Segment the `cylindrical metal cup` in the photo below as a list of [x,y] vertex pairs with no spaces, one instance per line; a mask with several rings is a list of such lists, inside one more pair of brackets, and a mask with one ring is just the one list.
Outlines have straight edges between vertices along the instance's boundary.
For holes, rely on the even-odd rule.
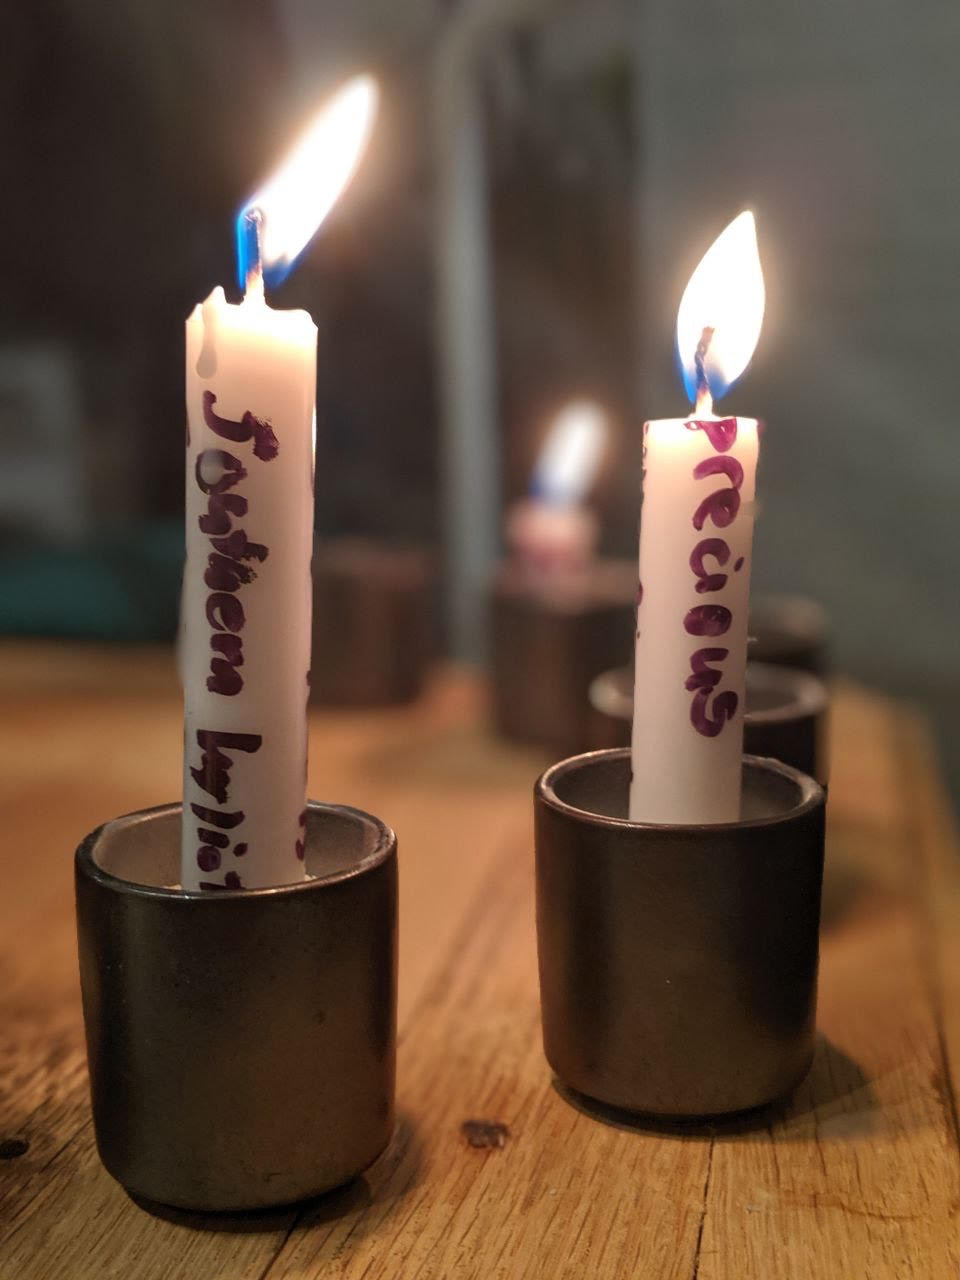
[[752,661],[804,670],[816,675],[824,675],[829,669],[829,626],[826,611],[814,600],[801,596],[756,594],[751,600],[749,623],[750,644],[749,655]]
[[600,558],[585,571],[556,581],[532,579],[521,565],[506,561],[498,570],[490,593],[492,707],[496,730],[507,739],[539,745],[559,754],[583,750],[586,744],[589,684],[599,673],[630,656],[635,627],[637,579],[636,562]]
[[96,1139],[103,1164],[128,1190],[148,1199],[192,1210],[218,1211],[263,1208],[314,1196],[350,1180],[373,1162],[387,1144],[393,1127],[396,1021],[397,838],[379,820],[349,807],[310,804],[306,829],[306,866],[313,879],[274,888],[196,894],[179,891],[180,805],[120,817],[88,835],[76,853],[76,883],[80,971]]
[[627,821],[630,752],[612,749],[571,758],[556,764],[541,777],[535,787],[537,925],[544,1049],[550,1066],[569,1088],[614,1107],[661,1116],[705,1116],[751,1109],[786,1094],[805,1075],[813,1054],[825,805],[825,791],[811,778],[776,761],[744,757],[742,820],[718,825],[653,825]]
[[430,558],[424,551],[381,544],[369,539],[343,538],[318,542],[313,561],[313,620],[310,701],[318,705],[365,707],[399,704],[415,699],[421,693],[434,649],[434,625],[433,576]]
[[[746,670],[746,703],[744,719],[744,749],[747,754],[772,757],[790,765],[826,784],[828,775],[827,719],[829,696],[826,686],[807,671],[749,661]],[[594,750],[629,746],[633,713],[633,674],[631,666],[624,666],[602,673],[591,684],[589,691],[590,707],[588,745]]]
[[746,671],[746,707],[744,725],[744,751],[751,755],[775,758],[813,777],[826,786],[829,772],[827,730],[829,695],[826,685],[815,676],[804,670],[750,661]]

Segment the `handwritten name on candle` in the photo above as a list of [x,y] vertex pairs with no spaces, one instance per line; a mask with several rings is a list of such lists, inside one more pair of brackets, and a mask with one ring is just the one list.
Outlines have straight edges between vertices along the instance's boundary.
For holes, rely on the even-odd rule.
[[[194,471],[196,483],[207,498],[207,512],[198,519],[199,528],[208,536],[212,548],[204,575],[204,583],[212,589],[205,606],[207,622],[215,630],[209,645],[215,656],[211,658],[207,687],[211,692],[233,697],[243,689],[243,679],[238,668],[243,665],[242,632],[245,622],[244,608],[234,593],[257,577],[249,561],[264,562],[270,552],[265,545],[250,541],[242,528],[233,529],[233,517],[246,517],[249,502],[240,492],[231,492],[248,474],[241,460],[228,451],[208,448],[198,453]],[[270,461],[278,455],[278,444],[271,427],[248,411],[237,421],[222,417],[213,412],[217,396],[209,390],[203,393],[203,415],[205,423],[215,435],[235,443],[253,440],[253,454],[262,461]]]
[[[693,528],[700,533],[708,520],[718,529],[727,529],[733,524],[740,510],[740,491],[744,478],[743,467],[736,459],[725,455],[737,439],[737,422],[734,417],[717,421],[689,421],[687,429],[703,431],[716,451],[715,455],[697,463],[692,472],[694,480],[722,474],[729,484],[713,492],[698,505],[692,517]],[[706,737],[716,737],[736,712],[739,701],[736,691],[716,689],[723,677],[722,668],[712,664],[722,663],[729,655],[729,649],[720,645],[697,649],[690,658],[691,672],[685,682],[685,688],[694,695],[690,711],[691,723],[696,731]],[[689,558],[689,565],[695,579],[694,591],[701,595],[721,591],[728,581],[728,574],[722,571],[731,558],[730,547],[724,538],[709,535],[696,544]],[[683,623],[687,635],[717,639],[727,633],[734,619],[730,609],[723,605],[706,603],[689,608]],[[732,567],[735,573],[742,568],[744,561],[740,556]],[[707,567],[708,558],[714,562],[714,568]]]
[[[257,577],[251,562],[264,563],[270,552],[265,545],[250,541],[244,528],[234,527],[233,521],[248,515],[248,500],[236,487],[249,475],[242,461],[228,450],[208,448],[198,454],[194,470],[195,481],[207,500],[207,511],[198,518],[199,529],[208,536],[211,548],[203,581],[211,590],[205,602],[205,618],[212,629],[210,671],[206,683],[208,691],[232,698],[242,691],[243,648],[241,635],[247,618],[237,592]],[[200,870],[208,874],[218,871],[227,852],[236,858],[246,855],[249,845],[242,840],[230,845],[246,816],[242,810],[229,810],[229,772],[234,762],[226,751],[256,753],[262,745],[261,734],[199,729],[195,736],[202,753],[199,767],[189,768],[194,783],[217,803],[218,808],[192,802],[189,809],[198,820],[196,861]],[[215,413],[216,395],[209,390],[203,393],[203,422],[217,436],[236,445],[252,441],[254,457],[268,463],[278,455],[279,447],[272,427],[248,411],[237,421]],[[238,872],[226,871],[223,883],[200,881],[200,889],[242,888]]]
[[[191,803],[191,812],[204,824],[197,828],[197,837],[200,842],[196,857],[199,868],[207,874],[220,869],[223,853],[229,849],[232,836],[226,834],[242,824],[245,818],[243,810],[226,811],[229,798],[229,772],[233,764],[232,758],[226,754],[227,750],[256,753],[263,743],[261,735],[210,730],[197,730],[196,738],[202,752],[200,768],[191,767],[190,773],[197,786],[211,796],[221,808]],[[242,857],[248,849],[246,842],[237,842],[229,852],[235,857]],[[228,873],[229,887],[243,887],[236,871]],[[200,888],[223,887],[207,882],[201,882]]]

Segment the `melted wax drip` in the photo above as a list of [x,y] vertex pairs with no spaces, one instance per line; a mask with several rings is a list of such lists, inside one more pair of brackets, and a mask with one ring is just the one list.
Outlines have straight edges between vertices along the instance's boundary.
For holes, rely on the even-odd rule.
[[206,379],[214,375],[217,369],[216,336],[216,326],[217,308],[209,300],[203,304],[201,312],[203,337],[201,348],[196,364],[196,373],[201,378]]

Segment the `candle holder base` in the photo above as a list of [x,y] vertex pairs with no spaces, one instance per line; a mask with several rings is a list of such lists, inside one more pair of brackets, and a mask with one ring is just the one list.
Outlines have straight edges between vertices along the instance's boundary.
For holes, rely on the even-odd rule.
[[393,1128],[396,1025],[397,838],[380,821],[352,808],[310,803],[306,828],[306,867],[314,879],[275,888],[186,894],[178,888],[181,819],[179,804],[117,818],[86,837],[76,853],[76,884],[80,971],[96,1140],[104,1166],[131,1194],[194,1212],[260,1209],[312,1197],[342,1184],[368,1168],[386,1146]]
[[628,1111],[668,1117],[710,1116],[753,1109],[788,1093],[805,1075],[813,1055],[824,830],[825,792],[813,779],[776,761],[744,757],[742,820],[718,825],[657,825],[626,821],[630,752],[614,749],[575,757],[554,765],[539,780],[535,789],[537,925],[544,1049],[549,1064],[567,1087],[592,1099]]
[[[828,771],[828,751],[827,730],[829,694],[825,685],[808,671],[750,661],[746,668],[746,703],[744,721],[744,749],[747,754],[775,758],[812,776],[826,786]],[[625,666],[602,673],[591,683],[589,691],[588,746],[593,750],[630,746],[633,711],[633,667]]]
[[429,554],[413,549],[402,549],[364,539],[341,538],[319,543],[313,561],[313,623],[310,700],[312,704],[346,707],[370,707],[400,704],[414,700],[421,692],[434,647],[433,576]]
[[599,559],[581,572],[558,580],[536,580],[518,564],[506,561],[497,572],[490,593],[492,702],[495,727],[503,738],[538,745],[560,754],[581,751],[587,746],[588,690],[593,677],[629,656],[635,628],[637,573],[634,561]]

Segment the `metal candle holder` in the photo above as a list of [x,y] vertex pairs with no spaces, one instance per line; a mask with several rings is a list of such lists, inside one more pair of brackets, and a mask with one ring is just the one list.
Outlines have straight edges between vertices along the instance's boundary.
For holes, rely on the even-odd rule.
[[749,622],[750,640],[749,656],[752,661],[807,671],[815,675],[825,675],[829,666],[829,626],[826,610],[814,600],[801,596],[756,594],[751,601]]
[[586,742],[589,684],[600,672],[624,660],[630,651],[635,625],[637,574],[635,561],[601,559],[591,564],[588,571],[556,581],[535,579],[520,565],[509,561],[500,566],[490,591],[492,710],[497,731],[507,739],[541,745],[558,754],[582,750]]
[[393,1129],[396,1016],[397,847],[395,835],[374,817],[344,806],[309,804],[306,828],[306,869],[314,878],[274,888],[188,894],[174,887],[180,872],[180,805],[172,805],[118,818],[88,835],[76,853],[76,880],[80,973],[97,1146],[106,1169],[133,1194],[183,1209],[211,1211],[257,1209],[309,1198],[343,1183],[366,1169],[384,1149]]
[[535,788],[537,927],[544,1048],[550,1066],[569,1088],[603,1103],[635,1112],[667,1116],[706,1116],[752,1109],[788,1093],[806,1073],[813,1055],[826,793],[815,780],[777,761],[744,757],[742,819],[717,825],[652,825],[626,820],[631,753],[612,749],[569,758],[545,771]]
[[399,704],[413,700],[421,692],[434,648],[433,572],[430,557],[421,550],[394,547],[367,539],[341,538],[318,543],[313,560],[313,621],[310,701],[315,704],[346,707],[368,707]]

